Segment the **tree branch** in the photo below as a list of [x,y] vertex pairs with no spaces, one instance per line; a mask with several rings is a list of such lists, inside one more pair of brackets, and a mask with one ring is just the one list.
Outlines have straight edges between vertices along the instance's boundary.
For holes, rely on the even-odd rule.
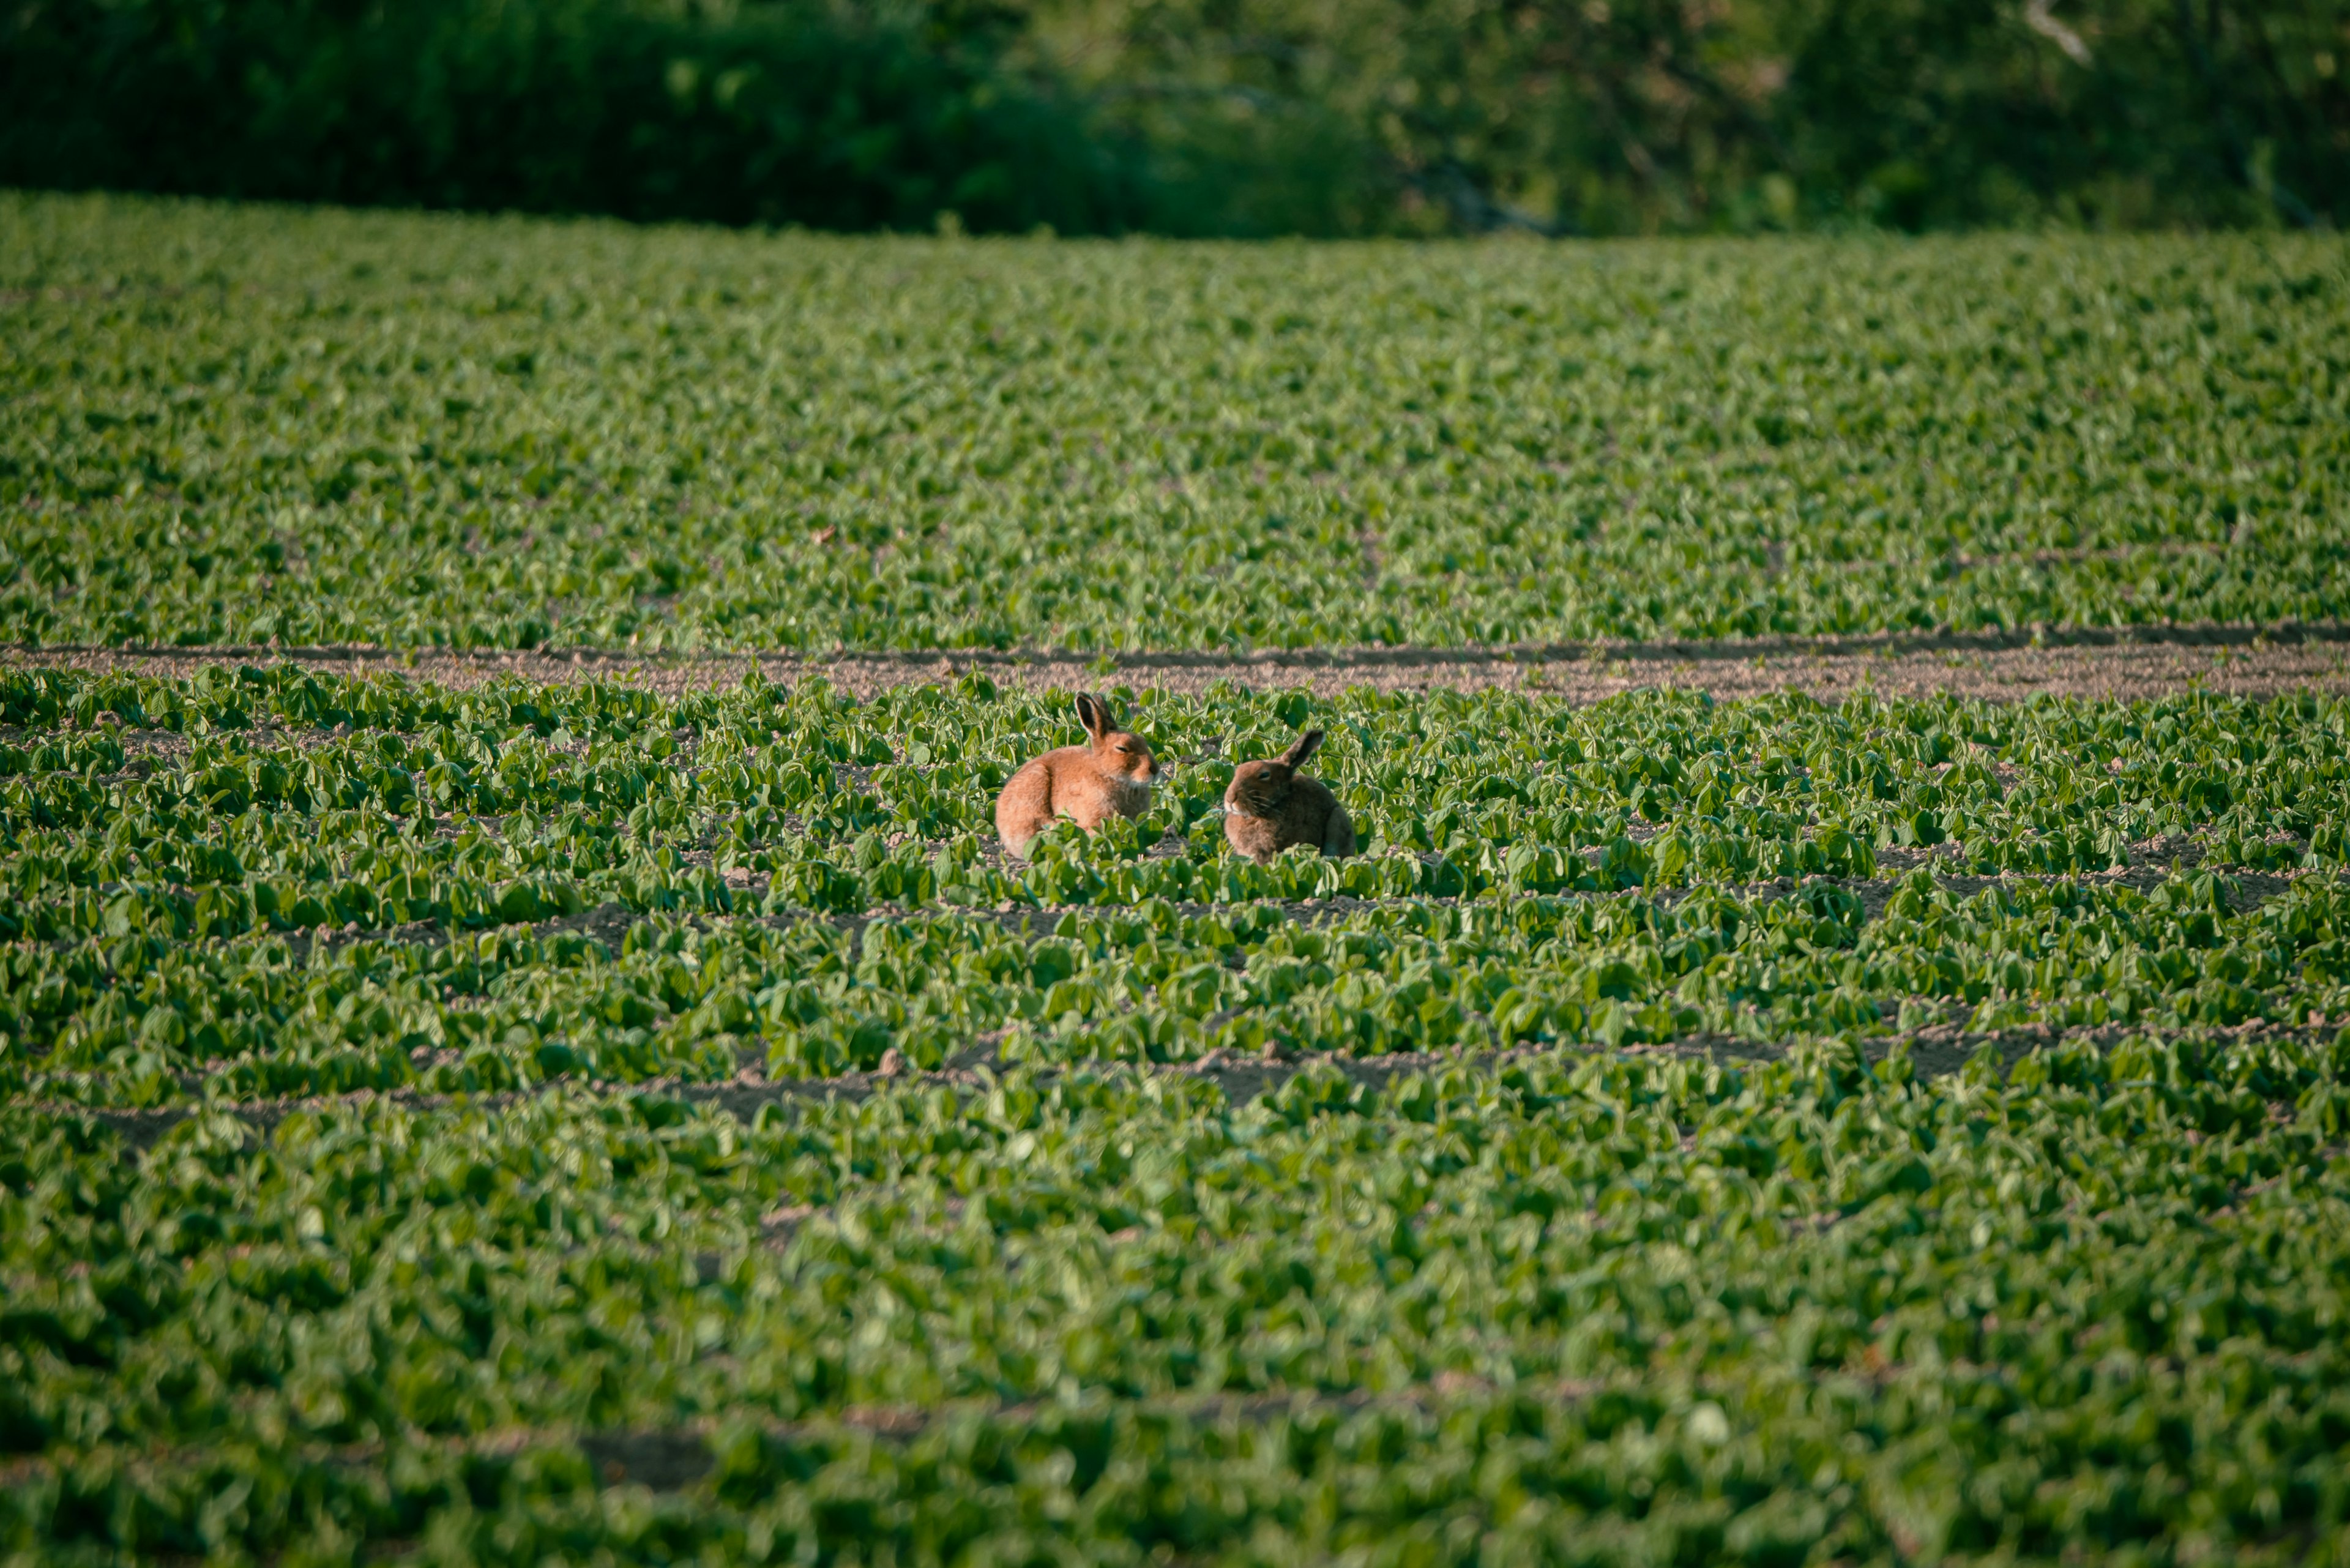
[[2053,0],[2027,0],[2024,11],[2024,21],[2029,27],[2056,44],[2064,54],[2081,67],[2089,67],[2094,64],[2092,53],[2078,33],[2052,15]]

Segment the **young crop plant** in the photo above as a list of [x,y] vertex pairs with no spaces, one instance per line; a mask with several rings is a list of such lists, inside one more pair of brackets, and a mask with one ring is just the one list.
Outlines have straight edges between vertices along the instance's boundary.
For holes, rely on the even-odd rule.
[[2340,619],[2350,598],[2350,389],[2336,347],[2350,331],[2350,274],[2325,236],[2028,237],[1305,249],[863,240],[13,194],[0,213],[0,639],[12,643],[518,648],[1147,649],[1407,645]]
[[646,1562],[690,1551],[756,1561],[1014,1554],[1044,1538],[1109,1561],[1350,1552],[1633,1563],[1665,1552],[1718,1561],[2136,1559],[2204,1541],[2232,1555],[2298,1558],[2337,1536],[2326,1480],[2338,1466],[2341,1076],[2350,1048],[2201,1034],[2035,1054],[2007,1077],[1979,1063],[1939,1088],[1817,1049],[1733,1067],[1618,1055],[1409,1073],[1377,1092],[1318,1068],[1244,1108],[1180,1080],[1017,1069],[966,1094],[920,1087],[770,1107],[749,1124],[660,1096],[536,1096],[498,1110],[331,1101],[257,1132],[224,1110],[186,1121],[135,1158],[102,1123],[52,1112],[4,1113],[12,1471],[0,1521],[14,1549],[51,1561],[245,1552],[349,1559],[421,1552],[518,1563],[558,1552]]
[[[2339,699],[1717,703],[1663,691],[1578,708],[1530,693],[1111,692],[1168,770],[1145,817],[1046,832],[1022,863],[990,837],[994,792],[1067,714],[1069,695],[942,682],[855,700],[818,680],[662,695],[625,682],[434,684],[270,664],[180,680],[22,669],[0,673],[0,1541],[26,1559],[989,1559],[1063,1548],[1101,1561],[1400,1553],[1431,1561],[2302,1561],[2340,1542],[2343,1149],[2350,1108],[2350,888],[2342,882],[2345,719]],[[1214,817],[1231,766],[1310,723],[1366,853],[1238,857]]]
[[[2181,690],[2135,699],[1755,696],[1160,686],[1100,652],[2334,621],[2345,607],[2344,269],[2334,241],[2278,235],[1273,249],[828,238],[0,194],[0,1558],[10,1563],[1201,1563],[2283,1564],[2350,1559],[2350,698]],[[1147,805],[1004,848],[995,804],[1024,762],[1079,739],[1074,691],[908,665],[869,694],[811,673],[701,687],[606,653],[637,650],[1005,649],[1067,655],[1158,764]],[[1224,815],[1236,768],[1304,736],[1358,853],[1235,853]],[[568,681],[471,667],[444,685],[332,646],[582,649]],[[193,676],[158,676],[146,644],[223,648]]]

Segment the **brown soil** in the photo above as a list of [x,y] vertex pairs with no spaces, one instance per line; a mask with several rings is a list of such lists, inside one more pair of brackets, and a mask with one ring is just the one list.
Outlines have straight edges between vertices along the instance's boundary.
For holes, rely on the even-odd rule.
[[1831,701],[1868,691],[1888,698],[1940,694],[2013,701],[2038,693],[2123,701],[2197,690],[2259,697],[2299,690],[2350,693],[2350,626],[2216,626],[2000,633],[1577,645],[1469,649],[1379,649],[1085,655],[963,650],[838,654],[643,655],[578,650],[415,652],[355,648],[60,649],[0,650],[0,664],[187,676],[208,665],[288,661],[321,670],[399,672],[460,689],[507,675],[556,683],[596,678],[630,681],[667,694],[735,682],[754,667],[779,684],[821,676],[863,697],[896,685],[949,681],[974,670],[1001,685],[1072,690],[1113,683],[1193,694],[1222,680],[1257,689],[1303,687],[1326,696],[1360,685],[1386,691],[1511,689],[1533,691],[1583,703],[1638,690],[1668,687],[1731,699],[1794,691]]

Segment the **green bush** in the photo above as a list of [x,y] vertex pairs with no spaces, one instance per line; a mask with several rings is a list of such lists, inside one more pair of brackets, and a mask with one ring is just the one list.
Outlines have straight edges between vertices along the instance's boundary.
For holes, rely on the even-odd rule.
[[808,224],[830,229],[928,228],[948,210],[975,230],[1116,230],[1133,219],[1132,173],[1114,148],[1090,136],[1076,109],[1000,70],[987,28],[924,26],[925,16],[780,3],[700,8],[640,0],[412,0],[396,6],[327,0],[54,0],[22,9],[0,35],[0,92],[13,108],[0,127],[0,182],[376,204],[611,213],[634,219]]
[[[1906,229],[2054,223],[2110,228],[2338,222],[2350,177],[2350,43],[2342,0],[1884,0],[1872,4],[1776,0],[1608,0],[1603,5],[1500,0],[1156,0],[1086,5],[1038,0],[1056,18],[1055,59],[1101,95],[1107,114],[1158,150],[1161,178],[1186,190],[1177,218],[1255,233],[1269,186],[1305,178],[1315,193],[1280,208],[1290,230],[1441,232],[1522,225],[1563,233],[1743,230],[1854,224]],[[1248,167],[1245,182],[1212,172],[1221,164]]]
[[972,229],[1236,235],[1445,233],[1524,226],[1559,234],[1822,227],[2325,225],[2350,188],[2350,43],[2344,0],[2033,0],[1535,2],[1532,0],[21,0],[0,13],[0,182],[351,202],[615,213],[633,218],[926,229],[950,211]]

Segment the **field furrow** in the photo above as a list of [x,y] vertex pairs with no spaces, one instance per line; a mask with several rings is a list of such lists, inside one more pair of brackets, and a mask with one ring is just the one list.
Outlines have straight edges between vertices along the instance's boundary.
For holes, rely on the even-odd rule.
[[[51,1116],[84,1118],[118,1135],[129,1148],[143,1152],[177,1127],[197,1118],[229,1118],[265,1138],[286,1118],[388,1106],[411,1112],[502,1111],[546,1095],[566,1096],[576,1104],[646,1098],[720,1111],[747,1124],[770,1106],[943,1089],[962,1102],[989,1094],[1002,1074],[1017,1070],[983,1041],[933,1072],[894,1065],[876,1071],[848,1070],[826,1078],[772,1080],[752,1070],[725,1080],[697,1082],[658,1079],[621,1086],[552,1077],[524,1090],[474,1094],[363,1089],[340,1094],[255,1100],[211,1096],[145,1109],[108,1108],[59,1101],[26,1100],[25,1108]],[[2330,1021],[2295,1025],[2252,1020],[2231,1027],[2023,1024],[1985,1033],[1954,1023],[1864,1038],[1853,1043],[1860,1059],[1871,1064],[1901,1058],[1925,1081],[1958,1074],[1983,1052],[2003,1070],[2033,1053],[2082,1048],[2105,1051],[2126,1043],[2197,1043],[2305,1051],[2331,1044],[2345,1025]],[[1604,1053],[1596,1044],[1561,1057],[1550,1047],[1523,1046],[1506,1050],[1401,1053],[1362,1058],[1274,1050],[1250,1054],[1221,1050],[1181,1063],[1031,1067],[1028,1079],[1046,1087],[1064,1074],[1163,1076],[1213,1085],[1236,1109],[1279,1090],[1297,1074],[1326,1069],[1374,1092],[1408,1075],[1435,1075],[1454,1067],[1484,1070]],[[1784,1059],[1794,1043],[1695,1033],[1655,1044],[1618,1047],[1633,1054],[1731,1064]]]
[[1987,701],[2023,701],[2036,695],[2127,701],[2198,691],[2262,698],[2301,690],[2350,692],[2350,661],[2341,627],[2328,626],[2123,628],[2120,632],[2059,628],[2024,632],[1580,645],[1488,649],[1280,649],[1251,655],[1065,654],[952,649],[886,656],[859,654],[689,657],[581,649],[484,652],[369,649],[63,649],[0,650],[0,664],[188,678],[205,669],[288,663],[339,671],[395,673],[462,691],[504,676],[555,684],[616,679],[669,696],[734,684],[754,671],[779,684],[817,678],[865,699],[893,687],[952,682],[972,670],[1010,689],[1072,691],[1118,680],[1177,694],[1200,694],[1221,683],[1307,691],[1326,701],[1357,687],[1392,691],[1523,690],[1580,703],[1654,689],[1705,693],[1724,701],[1796,691],[1830,702],[1859,693],[1912,699],[1941,694]]

